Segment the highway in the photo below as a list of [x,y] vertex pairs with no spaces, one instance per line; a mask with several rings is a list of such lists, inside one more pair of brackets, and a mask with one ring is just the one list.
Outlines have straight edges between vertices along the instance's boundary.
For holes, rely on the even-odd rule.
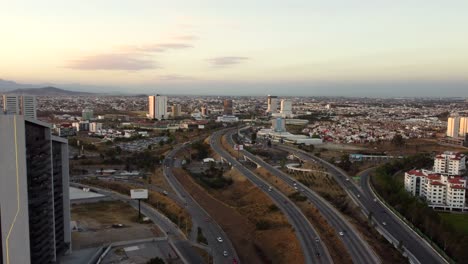
[[[221,228],[210,216],[190,195],[183,187],[174,175],[172,169],[176,162],[175,156],[178,152],[183,150],[190,142],[188,142],[182,145],[178,145],[166,155],[163,166],[163,174],[175,192],[179,200],[183,201],[187,205],[186,208],[192,218],[193,228],[200,227],[208,242],[208,246],[211,250],[210,254],[212,254],[215,264],[222,263],[233,263],[234,258],[239,264],[239,259],[234,247],[228,237]],[[222,238],[223,242],[217,240],[218,236]],[[227,251],[228,256],[224,256],[224,251]]]
[[[305,216],[298,207],[283,194],[275,189],[273,188],[270,192],[265,188],[259,188],[266,194],[267,194],[286,216],[293,227],[300,242],[302,247],[306,263],[333,263],[328,251],[321,241],[318,234]],[[211,135],[210,144],[214,151],[222,157],[241,173],[247,177],[255,186],[265,186],[269,185],[267,182],[240,163],[226,151],[223,148],[220,144],[220,137],[226,131],[219,131]]]
[[[241,154],[244,155],[257,164],[264,168],[270,173],[294,188],[294,183],[301,190],[303,195],[307,197],[314,205],[328,222],[336,231],[338,233],[342,231],[344,235],[340,236],[354,263],[367,263],[369,264],[381,262],[378,256],[377,256],[367,242],[361,237],[353,225],[332,205],[316,193],[301,183],[296,181],[293,177],[277,169],[260,158],[247,151],[241,151]],[[231,136],[237,132],[232,130],[226,135],[230,145],[235,145]]]
[[355,184],[352,179],[348,176],[346,172],[324,160],[296,148],[284,145],[274,147],[290,152],[301,159],[307,161],[318,162],[324,166],[328,171],[350,196],[356,202],[363,208],[366,213],[372,212],[372,216],[378,227],[393,237],[393,243],[398,245],[401,241],[405,250],[409,251],[409,260],[413,263],[433,264],[438,263],[447,263],[426,241],[421,238],[409,227],[380,202],[378,198],[373,193],[369,184],[369,175],[371,170],[364,171],[361,175],[361,180],[359,185]]

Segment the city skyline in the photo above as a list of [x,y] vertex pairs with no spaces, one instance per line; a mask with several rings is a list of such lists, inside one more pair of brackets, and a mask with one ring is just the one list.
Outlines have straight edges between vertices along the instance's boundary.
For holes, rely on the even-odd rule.
[[184,94],[241,94],[252,95],[269,94],[367,96],[426,96],[467,96],[468,40],[463,27],[468,21],[464,13],[468,6],[465,1],[453,1],[449,4],[436,1],[394,1],[390,3],[376,3],[372,1],[294,1],[287,5],[268,1],[205,2],[204,6],[194,1],[174,1],[170,3],[159,1],[140,1],[136,4],[125,1],[112,1],[64,3],[60,1],[50,1],[46,5],[29,1],[14,1],[0,11],[0,23],[8,26],[0,29],[5,38],[0,49],[0,78],[20,83],[51,84],[61,88],[104,92],[149,93],[159,90],[163,93]]

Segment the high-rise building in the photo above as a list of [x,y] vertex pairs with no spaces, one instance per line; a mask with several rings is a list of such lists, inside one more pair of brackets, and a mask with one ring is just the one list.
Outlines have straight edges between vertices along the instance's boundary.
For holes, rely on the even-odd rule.
[[283,117],[290,117],[292,114],[292,102],[293,101],[284,99],[282,100],[281,101],[281,108],[280,112]]
[[88,108],[86,108],[82,110],[82,119],[85,120],[92,120],[93,118],[93,110]]
[[201,108],[201,115],[203,116],[207,116],[208,114],[207,106],[205,103]]
[[167,117],[167,96],[155,95],[151,96],[149,96],[149,110],[148,117],[151,119],[156,119],[160,120],[168,118]]
[[268,105],[267,109],[267,113],[276,113],[278,108],[278,100],[277,96],[274,96],[268,95],[267,101]]
[[172,117],[179,117],[181,114],[181,105],[179,104],[175,104],[173,105],[172,106]]
[[223,114],[226,115],[233,115],[233,101],[230,99],[225,99],[224,102],[223,106],[224,106],[223,110]]
[[460,126],[460,118],[459,116],[455,116],[453,117],[449,117],[448,120],[447,131],[446,135],[449,137],[458,137]]
[[282,118],[276,118],[272,120],[272,129],[276,132],[286,132],[286,128],[284,119]]
[[36,120],[26,118],[22,115],[0,115],[0,144],[2,148],[0,163],[0,239],[0,263],[19,263],[23,264],[38,263],[56,263],[58,258],[71,249],[69,186],[68,147],[67,140],[51,135],[51,127],[46,123]]
[[468,133],[468,117],[460,117],[459,125],[458,136],[458,137],[465,138]]
[[37,109],[36,97],[31,95],[3,95],[4,108],[3,111],[7,114],[18,114],[23,115],[27,118],[32,119],[37,119],[37,112],[36,107]]

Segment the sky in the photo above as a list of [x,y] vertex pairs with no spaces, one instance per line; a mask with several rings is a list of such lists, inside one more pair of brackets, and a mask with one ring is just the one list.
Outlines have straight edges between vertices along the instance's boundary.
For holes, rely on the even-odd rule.
[[300,0],[238,0],[234,1],[216,0],[125,0],[45,0],[0,0],[0,78],[21,83],[53,84],[59,87],[109,92],[211,94],[277,95],[385,96],[468,96],[468,1],[464,0]]

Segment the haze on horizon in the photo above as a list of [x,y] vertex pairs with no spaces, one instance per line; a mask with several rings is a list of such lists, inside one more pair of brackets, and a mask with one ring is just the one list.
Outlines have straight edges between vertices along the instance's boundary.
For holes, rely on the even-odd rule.
[[468,96],[468,15],[468,1],[415,0],[411,1],[332,0],[284,1],[268,0],[248,1],[180,0],[166,1],[154,0],[120,1],[116,0],[50,1],[11,1],[1,0],[0,5],[0,33],[2,37],[0,48],[0,78],[21,83],[52,83],[59,87],[102,92],[119,91],[136,93],[149,92],[198,94],[255,95],[268,94],[394,97],[403,96]]

